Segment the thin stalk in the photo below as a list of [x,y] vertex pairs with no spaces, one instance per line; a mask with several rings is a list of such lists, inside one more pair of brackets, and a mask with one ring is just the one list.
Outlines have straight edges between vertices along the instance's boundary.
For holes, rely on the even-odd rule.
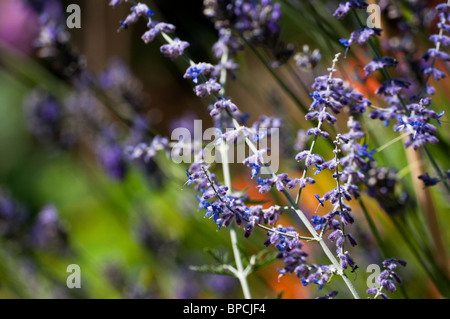
[[238,247],[238,242],[236,233],[235,224],[233,223],[230,227],[230,234],[233,253],[235,259],[237,270],[237,278],[239,281],[241,285],[245,299],[252,299],[249,287],[245,270],[243,266],[241,256]]
[[[241,255],[238,248],[238,241],[236,233],[235,224],[233,223],[230,228],[230,236],[232,248],[237,270],[236,274],[241,286],[245,299],[252,299],[252,298],[247,278],[248,272],[244,270]],[[221,144],[220,152],[222,160],[222,168],[225,185],[231,192],[231,176],[229,167],[228,156],[228,148],[224,140]],[[222,87],[220,93],[223,97],[225,95],[225,91],[227,75],[227,72],[225,68],[223,68],[220,75],[220,83]],[[228,50],[226,49],[222,57],[222,62],[225,63],[228,59]],[[212,187],[214,187],[212,183]]]
[[[233,253],[237,269],[237,279],[239,280],[245,299],[252,299],[250,290],[247,279],[247,272],[244,272],[241,255],[238,248],[238,240],[236,234],[235,224],[233,223],[230,228],[230,236]],[[231,191],[231,179],[228,160],[227,155],[225,142],[223,142],[221,150],[222,162],[222,166],[225,184]]]
[[320,237],[306,216],[298,207],[294,200],[286,190],[283,190],[283,193],[293,207],[294,210],[297,215],[311,234],[319,244],[326,255],[336,269],[338,274],[341,277],[355,299],[360,299],[359,295],[352,283],[345,273],[343,269],[331,251],[326,244],[323,238]]
[[380,147],[376,150],[377,153],[382,151],[393,144],[412,134],[412,132],[407,132],[397,137],[386,143]]
[[[327,92],[331,91],[330,90],[331,81],[333,74],[335,71],[336,64],[341,53],[337,53],[334,58],[332,65],[330,69],[330,72],[328,76],[327,87]],[[312,154],[318,138],[318,135],[315,135],[312,143],[309,150],[309,154]],[[300,200],[300,197],[302,192],[302,188],[300,186],[299,188],[296,199],[296,203],[298,204]],[[319,121],[317,127],[320,130],[322,126],[323,122],[319,115]],[[306,167],[303,171],[302,179],[304,179],[305,178],[307,173],[308,167]],[[322,108],[321,113],[325,112],[327,107],[326,103],[325,106]],[[329,98],[325,99],[328,101]]]

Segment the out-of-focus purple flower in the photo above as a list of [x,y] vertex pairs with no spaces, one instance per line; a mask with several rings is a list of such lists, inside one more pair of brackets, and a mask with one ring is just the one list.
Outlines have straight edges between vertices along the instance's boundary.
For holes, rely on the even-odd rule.
[[332,299],[337,296],[338,292],[339,291],[333,291],[329,293],[324,296],[317,297],[316,299]]
[[127,168],[126,161],[125,161],[123,148],[117,144],[102,144],[98,149],[98,154],[100,162],[110,177],[117,180],[122,180],[125,176]]
[[0,189],[0,236],[5,237],[10,237],[16,235],[26,221],[29,213],[4,190]]
[[434,178],[430,177],[428,173],[418,176],[419,179],[422,180],[425,186],[432,186],[436,185],[439,181],[439,179],[438,178]]
[[216,293],[224,297],[228,297],[234,293],[238,287],[235,279],[230,276],[218,275],[210,274],[212,275],[207,275],[206,282],[207,287],[214,293]]
[[279,22],[281,15],[281,7],[279,3],[275,3],[271,0],[257,1],[248,0],[238,1],[204,0],[204,14],[213,20],[215,27],[219,34],[219,40],[214,46],[215,56],[220,59],[225,51],[233,55],[243,47],[238,35],[253,45],[258,46],[264,46],[268,51],[272,53],[272,57],[275,61],[272,65],[279,65],[291,57],[293,53],[292,45],[286,44],[280,40],[280,36],[281,28]]
[[98,158],[101,165],[106,172],[112,179],[120,181],[124,179],[127,171],[127,164],[125,152],[123,147],[119,144],[117,140],[116,133],[113,128],[106,128],[103,132],[98,143],[97,149],[96,149]]
[[356,42],[360,45],[362,45],[369,41],[370,37],[372,37],[379,36],[381,33],[381,29],[364,27],[363,29],[357,30],[351,33],[350,38],[348,39],[341,39],[340,41],[343,45],[347,47],[351,46],[352,43]]
[[432,67],[427,67],[422,70],[423,75],[424,74],[427,75],[431,74],[436,80],[440,80],[446,77],[446,75],[442,70]]
[[184,113],[179,117],[173,119],[169,124],[169,131],[173,132],[172,131],[178,128],[185,128],[190,131],[191,136],[194,136],[194,121],[198,119],[197,115],[191,111],[187,111]]
[[409,87],[410,83],[404,80],[400,79],[395,79],[383,82],[379,89],[376,92],[377,94],[382,95],[390,95],[392,96],[397,95],[404,89]]
[[363,9],[367,8],[368,4],[364,1],[360,0],[353,0],[351,1],[341,2],[338,7],[333,14],[336,18],[340,19],[346,16],[351,9]]
[[397,214],[404,210],[408,203],[408,197],[407,193],[400,193],[396,191],[399,187],[399,182],[396,176],[397,171],[394,169],[389,169],[385,167],[377,167],[375,162],[370,162],[365,170],[366,178],[363,180],[367,188],[366,191],[370,197],[376,199],[380,206],[389,214]]
[[306,71],[310,71],[316,67],[321,59],[322,55],[318,49],[311,51],[308,45],[304,45],[303,47],[303,51],[298,53],[294,55],[294,59],[301,70]]
[[42,141],[42,142],[54,144],[64,148],[68,147],[74,144],[74,135],[70,128],[65,126],[65,119],[66,115],[62,104],[57,99],[46,92],[37,90],[31,92],[24,102],[25,114],[29,131]]
[[147,144],[145,143],[141,143],[135,146],[129,146],[124,149],[124,153],[129,160],[134,160],[142,157],[146,161],[148,161],[154,157],[158,151],[163,151],[161,150],[169,151],[169,140],[166,138],[158,135],[153,138],[151,143]]
[[29,234],[29,243],[34,247],[45,249],[55,249],[58,251],[64,251],[67,247],[68,243],[67,239],[68,235],[58,216],[58,212],[55,206],[51,205],[45,205],[38,214],[35,222]]

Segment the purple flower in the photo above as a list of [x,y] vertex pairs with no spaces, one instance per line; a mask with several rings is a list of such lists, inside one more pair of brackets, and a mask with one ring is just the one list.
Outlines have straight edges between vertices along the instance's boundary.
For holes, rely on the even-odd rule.
[[139,16],[147,16],[147,17],[155,15],[154,14],[154,13],[146,4],[138,3],[134,6],[132,6],[131,11],[136,13]]
[[315,214],[311,220],[312,222],[315,226],[314,228],[317,230],[318,230],[322,229],[326,221],[326,219],[322,217],[316,215]]
[[339,19],[340,19],[346,16],[351,9],[363,9],[367,8],[368,4],[364,1],[360,0],[351,0],[353,1],[348,1],[340,3],[338,8],[337,8],[333,14],[333,16]]
[[402,266],[406,266],[406,262],[402,260],[394,258],[390,258],[382,262],[382,265],[385,269],[380,274],[377,279],[378,288],[370,288],[365,292],[370,295],[375,295],[375,299],[379,296],[384,299],[389,299],[389,297],[382,291],[383,289],[387,290],[391,292],[395,292],[397,288],[396,289],[396,284],[401,284],[401,279],[394,270],[397,268],[397,264]]
[[450,9],[450,5],[447,3],[442,3],[440,4],[439,4],[435,7],[436,11],[441,12],[448,12]]
[[184,50],[188,47],[189,47],[189,43],[185,41],[182,41],[177,38],[175,38],[172,43],[163,45],[161,46],[160,50],[164,55],[165,56],[171,58],[172,60],[177,58],[179,56],[184,54]]
[[120,4],[126,0],[111,0],[109,4],[111,6],[115,7],[119,5]]
[[251,177],[252,179],[258,175],[261,169],[261,166],[257,164],[253,163],[250,164],[252,168],[252,175]]
[[409,82],[399,79],[394,79],[392,80],[383,82],[379,89],[376,92],[377,94],[382,95],[389,95],[393,96],[399,94],[403,89],[408,88],[409,88],[410,84]]
[[430,119],[434,119],[439,122],[439,118],[445,113],[438,114],[432,110],[427,109],[424,103],[428,103],[426,99],[421,99],[419,104],[415,104],[415,103],[408,105],[408,109],[415,111],[409,116],[397,116],[397,123],[394,127],[394,131],[402,131],[411,132],[412,134],[408,136],[408,140],[404,143],[406,147],[411,146],[416,150],[422,145],[426,143],[437,143],[438,139],[432,134],[435,134],[437,130],[435,126],[429,123]]
[[303,47],[303,51],[299,53],[297,53],[294,57],[297,66],[304,71],[310,71],[315,68],[318,64],[322,56],[322,55],[318,49],[316,49],[312,51],[310,50],[309,46],[305,45]]
[[316,194],[313,196],[317,199],[321,206],[324,206],[324,201],[325,200],[321,199],[319,194]]
[[439,43],[443,46],[449,46],[450,44],[450,37],[445,35],[433,34],[435,35],[431,35],[429,39],[435,43],[436,45]]
[[398,61],[393,58],[389,57],[384,57],[379,59],[375,58],[364,67],[365,72],[365,76],[367,76],[377,70],[384,68],[391,67],[395,67],[398,63]]
[[339,291],[333,291],[329,293],[324,296],[317,297],[316,299],[332,299],[337,296],[338,292]]
[[28,235],[28,241],[33,247],[43,249],[55,249],[60,252],[67,250],[67,233],[59,219],[58,212],[54,205],[45,205],[38,214],[36,219]]
[[423,59],[426,61],[430,60],[430,58],[436,58],[446,62],[450,61],[450,55],[447,53],[443,51],[439,51],[435,48],[431,48],[423,55]]
[[381,33],[381,29],[364,27],[363,29],[357,30],[351,33],[351,34],[348,40],[342,39],[341,42],[344,46],[349,47],[352,43],[356,42],[360,45],[362,45],[368,41],[370,37],[372,37],[379,36]]
[[127,169],[126,161],[125,160],[124,151],[121,146],[113,142],[109,142],[103,143],[97,149],[99,160],[102,166],[111,178],[119,181],[124,179]]
[[141,38],[146,43],[148,43],[154,40],[154,39],[160,32],[169,33],[175,32],[175,28],[176,29],[174,25],[162,22],[158,22],[150,21],[147,26],[149,27],[149,30],[148,30],[143,34]]
[[329,139],[329,133],[318,128],[312,128],[307,131],[307,135],[314,135],[322,137],[327,139],[328,137]]
[[221,89],[221,85],[217,82],[215,78],[211,78],[204,83],[195,86],[194,91],[197,96],[202,97],[206,97],[214,93],[218,93]]
[[431,74],[436,80],[440,80],[446,77],[446,75],[442,70],[432,67],[427,67],[422,70],[422,73],[426,75]]
[[188,68],[185,73],[184,76],[185,79],[192,79],[194,83],[198,84],[199,77],[200,75],[207,76],[211,74],[214,70],[214,66],[212,64],[208,63],[199,63],[189,67]]
[[292,45],[286,44],[280,39],[281,28],[278,21],[281,17],[281,7],[279,3],[274,3],[270,0],[256,1],[227,1],[211,0],[204,2],[204,14],[213,20],[215,27],[219,34],[219,41],[214,45],[213,50],[217,58],[220,59],[226,50],[230,54],[236,54],[236,52],[243,49],[243,46],[238,35],[248,42],[255,46],[262,46],[269,52],[274,60],[272,66],[277,66],[285,62],[293,55],[294,51]]
[[296,178],[292,179],[288,177],[288,174],[284,173],[281,174],[279,174],[274,177],[265,179],[259,178],[258,178],[257,182],[258,184],[259,192],[264,193],[268,192],[275,185],[278,191],[283,191],[286,186],[289,190],[297,186],[300,182],[300,180]]
[[439,179],[438,178],[434,178],[430,177],[428,173],[426,173],[417,177],[421,180],[422,180],[425,186],[432,186],[436,185],[439,181]]
[[214,103],[214,106],[210,113],[211,116],[218,116],[221,111],[222,110],[226,109],[232,112],[236,112],[238,110],[236,105],[233,103],[232,103],[230,99],[220,99],[220,100]]

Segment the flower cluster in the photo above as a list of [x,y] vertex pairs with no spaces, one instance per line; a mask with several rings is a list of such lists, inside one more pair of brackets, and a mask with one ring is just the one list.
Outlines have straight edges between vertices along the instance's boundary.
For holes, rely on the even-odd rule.
[[333,14],[333,16],[334,16],[340,19],[344,17],[353,9],[366,9],[368,5],[365,1],[359,0],[350,0],[352,1],[348,1],[340,3],[338,8],[337,8]]
[[[393,1],[382,1],[378,4],[391,27],[395,25],[404,38],[389,38],[390,30],[366,26],[360,16],[370,4],[361,0],[342,1],[332,15],[340,20],[352,14],[359,26],[344,38],[331,66],[320,76],[316,76],[323,57],[320,51],[306,46],[297,55],[293,45],[282,42],[281,9],[284,4],[271,0],[203,0],[203,13],[213,24],[218,36],[211,50],[211,60],[194,61],[187,52],[191,44],[177,37],[175,25],[160,21],[148,4],[132,0],[108,0],[112,8],[125,3],[130,10],[119,24],[119,31],[130,29],[137,23],[145,23],[146,28],[140,36],[145,44],[162,40],[158,48],[162,57],[187,63],[181,75],[191,85],[194,96],[202,99],[207,118],[213,125],[214,142],[179,140],[173,143],[160,129],[162,125],[187,130],[196,138],[199,132],[191,126],[198,116],[183,110],[180,114],[187,117],[171,123],[152,117],[142,91],[143,87],[123,62],[112,60],[98,76],[88,69],[84,58],[70,43],[70,34],[65,27],[65,17],[58,0],[25,0],[37,17],[38,27],[35,45],[39,63],[50,71],[48,75],[64,82],[61,88],[45,82],[25,100],[25,114],[30,132],[41,141],[77,156],[91,154],[115,185],[123,181],[123,187],[136,186],[142,181],[130,173],[131,164],[140,164],[146,180],[159,181],[163,175],[177,177],[178,191],[191,197],[200,214],[220,231],[230,231],[235,265],[218,257],[219,266],[205,267],[203,271],[231,274],[239,280],[246,298],[246,277],[260,266],[255,260],[268,251],[274,251],[268,259],[279,258],[278,279],[291,275],[299,279],[297,284],[321,289],[337,276],[355,298],[360,298],[349,276],[362,264],[354,249],[375,239],[382,255],[390,255],[391,246],[382,243],[378,225],[364,205],[366,195],[376,200],[396,230],[389,238],[405,237],[408,248],[424,248],[427,253],[412,252],[422,266],[432,265],[426,273],[441,292],[447,293],[440,259],[433,260],[435,250],[441,252],[439,227],[433,228],[434,202],[429,202],[430,209],[424,217],[432,223],[417,223],[416,216],[405,213],[415,205],[401,183],[402,175],[411,174],[416,183],[411,184],[420,200],[419,192],[433,192],[428,187],[441,183],[449,192],[450,170],[441,170],[427,147],[445,137],[438,131],[447,124],[445,113],[431,97],[438,91],[431,84],[446,79],[450,57],[445,50],[450,44],[450,2],[431,7],[422,3],[409,3],[408,8],[399,8]],[[253,119],[243,112],[245,103],[227,95],[228,78],[235,79],[239,68],[237,54],[247,47],[251,49],[280,86],[302,110],[301,127],[290,126],[294,120],[281,115],[281,103],[272,104],[274,116],[260,116]],[[69,251],[68,234],[55,206],[47,205],[33,214],[0,190],[0,235],[11,246],[18,244],[37,250]],[[384,261],[375,286],[365,292],[375,298],[388,298],[401,282],[396,269],[407,264],[403,260],[392,258]],[[170,243],[158,234],[157,228],[142,221],[138,240],[150,250],[166,251],[173,249]],[[240,259],[246,252],[238,246],[236,230],[245,238],[254,238],[259,229],[266,235],[260,244],[269,247],[259,254]],[[397,147],[424,151],[436,173],[417,172],[411,159],[423,154],[408,151],[405,157],[381,151]],[[249,183],[264,199],[251,198],[245,186],[237,186],[228,155],[235,148],[246,152],[239,153],[239,182]],[[187,155],[194,159],[186,166],[162,170],[160,152],[173,157]],[[370,51],[374,54],[363,65],[337,73],[339,57],[362,61]],[[429,37],[433,47],[422,54],[418,49],[422,42],[412,36],[427,29],[438,30]],[[328,36],[339,21],[324,21],[322,13],[308,17]],[[355,235],[366,226],[356,224],[357,208],[363,211],[374,238]],[[181,284],[175,296],[200,296],[200,285]],[[372,128],[383,125],[396,137],[376,150],[375,145],[385,137]],[[310,73],[298,78],[297,70],[276,68],[289,62]],[[291,216],[299,218],[308,238],[296,226],[284,224]],[[376,83],[376,87],[369,93],[358,88],[355,78],[366,81],[365,89]],[[316,245],[325,259],[315,263],[309,255],[317,252],[310,246]],[[212,147],[222,161],[217,165],[207,161]],[[430,245],[427,236],[406,237],[412,231],[421,232],[430,229]],[[317,8],[299,3],[299,16]],[[264,138],[281,136],[283,152],[279,155],[275,139]],[[274,153],[283,161],[276,170],[271,166]],[[295,89],[306,92],[307,108]],[[333,299],[337,294],[336,290],[317,299]],[[276,92],[266,93],[273,102]],[[176,280],[190,279],[181,274]],[[368,50],[359,50],[357,46],[367,46]],[[140,191],[132,196],[147,195]],[[331,184],[321,184],[326,178]]]
[[[121,26],[119,30],[128,28],[132,24],[136,23],[139,19],[143,18],[147,23],[148,30],[141,37],[145,43],[149,43],[153,41],[158,34],[174,33],[176,29],[174,25],[168,23],[155,21],[151,18],[155,13],[146,4],[138,3],[132,6],[130,10],[132,12],[122,21],[120,21]],[[184,51],[191,45],[187,42],[179,39],[180,38],[170,39],[170,42],[161,46],[160,50],[163,55],[173,60],[184,54]],[[113,0],[109,4],[114,7],[120,4],[122,1]]]
[[[438,13],[439,19],[437,26],[440,33],[431,35],[429,39],[435,43],[435,47],[429,49],[423,56],[423,60],[428,61],[431,59],[439,59],[446,62],[450,61],[450,55],[442,50],[441,52],[441,47],[448,47],[450,44],[450,37],[444,34],[450,32],[449,24],[450,18],[450,5],[447,3],[441,3],[435,8]],[[423,69],[424,74],[431,74],[438,80],[442,79],[445,75],[442,71],[434,67],[434,62],[433,65]]]
[[[57,210],[55,206],[50,204],[45,206],[36,214],[32,214],[27,207],[24,206],[13,198],[4,190],[0,188],[0,219],[1,223],[0,232],[0,237],[11,239],[19,243],[28,248],[39,249],[57,253],[67,253],[70,249],[67,239],[67,230],[59,218]],[[27,234],[24,236],[21,234]]]
[[315,49],[311,51],[308,45],[304,45],[303,47],[303,51],[299,52],[294,55],[294,59],[297,65],[301,70],[306,71],[310,71],[316,67],[320,61],[322,57],[322,55],[318,49]]
[[[129,143],[138,144],[146,140],[151,136],[145,113],[141,84],[122,61],[115,59],[110,60],[103,71],[97,76],[86,68],[85,59],[70,42],[65,23],[65,17],[59,1],[31,1],[30,6],[38,16],[39,26],[39,35],[35,44],[38,56],[56,76],[65,80],[73,88],[65,94],[54,90],[50,92],[39,88],[32,91],[26,99],[24,105],[28,128],[39,140],[65,150],[74,150],[85,143],[87,139],[94,142],[88,145],[91,152],[97,156],[99,163],[110,177],[120,181],[124,179],[127,171],[128,162],[122,144],[123,140],[128,140]],[[127,18],[126,25],[136,21],[138,17],[149,17],[151,14],[146,5],[138,4],[132,8],[131,16]],[[144,168],[148,172],[155,173],[155,166],[153,162],[147,161]],[[125,135],[121,124],[126,124],[131,129]],[[128,109],[129,118],[123,116],[122,107]],[[117,5],[122,1],[112,1],[111,5]]]
[[380,274],[377,279],[378,288],[369,288],[366,293],[370,295],[375,295],[374,299],[378,298],[379,296],[384,299],[389,299],[388,295],[382,290],[384,289],[390,292],[396,292],[396,284],[401,284],[402,282],[400,278],[394,270],[396,269],[398,265],[405,267],[407,263],[401,259],[391,258],[383,261],[382,265],[384,269]]
[[364,183],[366,187],[366,193],[371,197],[377,200],[379,204],[387,213],[392,215],[401,213],[410,203],[409,202],[410,196],[404,191],[398,189],[401,188],[397,174],[398,173],[396,169],[384,167],[377,167],[376,162],[370,162],[367,167],[363,170],[365,175]]
[[395,131],[401,131],[410,133],[408,139],[405,143],[405,147],[412,146],[416,150],[422,145],[426,143],[437,143],[438,139],[433,135],[437,130],[435,126],[429,123],[430,119],[434,119],[440,124],[439,119],[444,115],[444,111],[438,114],[434,111],[427,108],[431,102],[431,98],[422,98],[419,103],[413,103],[408,105],[407,107],[410,112],[409,116],[404,115],[398,117],[398,121],[394,128]]
[[[424,174],[419,176],[418,175],[418,179],[422,180],[423,183],[425,187],[432,186],[433,186],[442,181],[441,179],[436,177],[432,177],[427,173]],[[446,179],[450,179],[450,170],[447,170],[447,171],[444,177]]]
[[[233,190],[229,176],[225,176],[226,185],[222,185],[203,158],[204,148],[186,171],[187,179],[184,186],[194,185],[200,209],[205,211],[205,217],[212,219],[219,229],[234,223],[243,228],[245,237],[249,238],[257,227],[267,230],[266,246],[274,245],[279,252],[278,258],[283,260],[285,266],[279,270],[280,277],[291,272],[300,278],[303,285],[316,284],[320,289],[336,275],[346,278],[345,271],[349,269],[353,271],[358,267],[346,245],[357,246],[356,240],[346,227],[354,223],[350,202],[361,197],[361,186],[366,186],[370,195],[381,201],[395,196],[389,193],[395,187],[395,177],[387,171],[383,177],[375,162],[376,152],[368,143],[360,119],[368,108],[372,109],[368,118],[381,120],[387,125],[394,120],[394,130],[406,134],[405,146],[417,149],[427,143],[437,143],[436,127],[429,122],[435,121],[440,125],[443,112],[438,113],[430,109],[431,99],[422,96],[420,91],[418,97],[410,96],[411,103],[406,103],[408,91],[415,85],[399,77],[391,77],[387,69],[398,67],[399,61],[392,57],[378,55],[363,68],[366,78],[378,71],[384,74],[385,80],[375,92],[389,106],[384,108],[376,107],[346,81],[334,76],[339,54],[334,59],[328,75],[316,77],[312,86],[311,105],[304,119],[318,123],[308,130],[300,130],[297,137],[295,160],[303,164],[303,176],[295,178],[286,173],[271,172],[266,176],[260,176],[262,168],[269,167],[263,156],[271,151],[268,147],[257,148],[255,143],[269,134],[271,128],[282,128],[281,119],[264,116],[251,126],[246,126],[247,116],[240,113],[236,104],[224,94],[226,77],[239,67],[231,58],[246,45],[262,48],[276,61],[271,66],[279,66],[293,54],[293,48],[280,41],[280,5],[268,0],[255,1],[239,0],[222,1],[216,0],[204,0],[204,14],[213,21],[219,37],[213,48],[217,64],[205,62],[196,63],[183,53],[190,44],[167,34],[175,32],[175,25],[153,21],[153,12],[145,5],[132,2],[131,13],[121,24],[124,29],[144,16],[149,30],[141,37],[147,44],[160,34],[166,42],[160,48],[163,55],[172,59],[184,55],[189,64],[183,76],[195,84],[193,90],[197,97],[212,99],[208,111],[220,136],[217,145],[223,142],[246,143],[252,152],[242,163],[251,170],[251,178],[256,181],[259,192],[265,193],[275,189],[283,194],[291,206],[283,207],[275,205],[265,209],[260,205],[248,205],[246,193]],[[284,209],[296,212],[313,236],[307,240],[319,242],[326,253],[329,247],[322,245],[325,238],[334,243],[336,254],[327,252],[331,265],[307,264],[302,239],[294,227],[277,225]],[[444,33],[448,31],[448,4],[436,7],[440,17],[439,33],[430,38],[437,46],[424,56],[424,62],[433,58],[432,66],[423,67],[422,74],[440,80],[446,75],[434,66],[436,59],[447,60],[440,48],[450,43]],[[336,185],[322,195],[315,194],[318,205],[314,214],[308,217],[300,209],[300,195],[303,188],[316,182],[315,178],[306,174],[309,169],[314,169],[314,175],[330,173]],[[385,298],[384,289],[394,292],[400,280],[394,271],[397,264],[404,265],[402,260],[390,259],[382,263],[386,269],[379,277],[380,288],[367,292]],[[141,143],[127,149],[129,159],[152,159],[158,150],[169,150],[169,140],[156,136],[150,144]],[[347,51],[356,44],[373,46],[373,40],[381,35],[382,29],[368,27],[361,24],[359,29],[351,32],[349,38],[341,40]],[[320,62],[320,53],[305,47],[303,54],[297,54],[295,60],[301,69],[310,70]],[[343,19],[351,10],[368,8],[366,1],[347,1],[340,4],[333,16]],[[332,159],[317,153],[315,147],[318,141],[325,141],[333,146]],[[339,132],[342,128],[334,124],[344,115],[348,117],[346,132]],[[424,174],[421,178],[428,186],[439,181]],[[299,187],[296,203],[291,197],[289,191]],[[385,210],[393,211],[393,203],[385,203]],[[423,92],[431,93],[426,79]],[[310,147],[306,148],[308,136],[313,138]],[[319,214],[321,209],[327,209],[327,214]],[[331,298],[335,296],[334,292],[324,297]],[[223,168],[224,176],[227,171],[225,162]],[[330,126],[332,130],[325,130],[323,126]],[[123,1],[112,1],[114,6]]]
[[37,137],[40,141],[58,145],[64,148],[73,143],[74,134],[64,124],[64,120],[66,116],[65,111],[58,99],[44,91],[40,90],[35,90],[25,100],[24,105],[29,131]]
[[213,47],[216,58],[220,59],[225,52],[231,55],[236,53],[244,48],[241,38],[252,45],[267,48],[274,60],[273,66],[277,66],[288,60],[294,54],[294,49],[292,45],[283,43],[280,39],[281,28],[278,21],[281,17],[281,7],[279,3],[274,3],[270,0],[262,0],[258,1],[248,0],[232,0],[228,1],[214,0],[204,0],[204,13],[207,17],[211,18],[220,37]]
[[[435,8],[439,13],[440,20],[438,24],[439,34],[434,34],[429,39],[434,42],[436,46],[428,50],[423,57],[424,61],[432,60],[431,65],[422,66],[422,73],[427,76],[418,94],[410,97],[413,103],[409,104],[405,102],[406,97],[403,93],[412,86],[410,82],[399,78],[392,78],[386,69],[398,66],[398,61],[391,57],[376,57],[364,67],[366,77],[378,70],[384,74],[387,78],[380,86],[375,93],[379,95],[388,102],[389,106],[383,109],[377,108],[369,114],[369,118],[382,120],[387,126],[391,120],[395,121],[394,130],[401,131],[410,132],[411,134],[405,144],[406,148],[410,146],[416,150],[427,143],[438,143],[438,138],[434,135],[437,131],[435,126],[429,122],[434,119],[440,124],[439,118],[443,116],[443,112],[438,113],[428,108],[431,104],[431,99],[422,97],[422,93],[434,94],[434,90],[427,82],[432,75],[437,81],[445,77],[445,73],[435,67],[436,60],[439,59],[445,61],[449,60],[448,54],[440,50],[443,47],[448,46],[450,42],[444,32],[448,32],[447,22],[449,17],[448,8],[449,4],[440,4]],[[371,37],[380,36],[381,30],[379,29],[362,26],[361,29],[352,32],[350,38],[340,41],[346,46],[350,46],[353,42],[357,42],[361,45],[369,41]],[[360,2],[349,1],[345,3],[342,3],[335,13],[335,16],[341,17],[352,9],[362,8]],[[418,103],[413,101],[421,101]]]

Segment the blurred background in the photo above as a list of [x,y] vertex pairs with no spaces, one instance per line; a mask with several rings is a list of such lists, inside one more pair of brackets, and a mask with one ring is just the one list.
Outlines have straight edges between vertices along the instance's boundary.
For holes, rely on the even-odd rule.
[[[221,258],[233,260],[228,229],[219,229],[199,211],[194,189],[184,187],[186,166],[173,164],[163,153],[149,162],[128,163],[123,157],[124,146],[150,141],[154,135],[170,136],[173,127],[191,127],[194,119],[203,119],[203,129],[213,125],[207,111],[208,102],[194,96],[191,83],[182,78],[188,64],[181,58],[174,61],[163,57],[159,50],[161,38],[146,46],[140,38],[147,28],[143,21],[117,33],[120,23],[129,13],[129,3],[110,8],[107,0],[55,1],[0,0],[0,298],[242,298],[242,291],[237,280],[230,276],[194,271],[190,266],[215,265]],[[407,268],[398,271],[405,284],[392,298],[440,298],[448,293],[449,200],[441,188],[425,189],[417,180],[418,171],[432,172],[423,161],[406,152],[399,142],[375,155],[380,169],[373,171],[375,183],[386,185],[388,192],[382,196],[363,195],[367,208],[380,233],[387,256],[381,252],[361,208],[356,203],[353,212],[357,221],[350,229],[360,244],[351,250],[359,268],[349,275],[362,295],[366,288],[367,265],[381,262],[383,257],[396,257],[409,261]],[[297,130],[310,128],[298,104],[310,107],[310,88],[315,76],[325,74],[336,52],[344,52],[339,39],[348,37],[358,24],[353,19],[337,20],[331,16],[340,1],[277,1],[283,9],[281,38],[293,52],[288,62],[277,68],[272,68],[270,55],[265,48],[247,48],[234,56],[239,68],[227,83],[227,93],[240,108],[250,115],[250,124],[263,115],[282,117],[283,161],[281,171],[301,177],[301,169],[294,161]],[[432,45],[427,36],[435,31],[436,17],[431,9],[440,1],[376,1],[383,9],[383,35],[379,44],[385,54],[396,56],[401,62],[397,72],[413,77],[421,55]],[[248,256],[261,252],[268,263],[249,277],[254,298],[314,298],[338,289],[340,298],[348,297],[340,280],[334,280],[319,293],[316,286],[303,287],[299,279],[288,275],[278,280],[277,268],[283,268],[274,249],[264,247],[265,233],[257,229],[251,239],[245,239],[242,230],[238,229],[243,254]],[[177,25],[177,36],[190,43],[189,54],[195,61],[217,62],[210,47],[217,41],[217,33],[212,22],[203,15],[203,0],[148,1],[158,20]],[[354,47],[339,67],[339,75],[377,104],[374,92],[382,80],[376,76],[365,80],[363,66],[372,59],[370,50]],[[248,170],[235,163],[232,167],[232,185],[267,206],[285,203],[274,193],[260,195]],[[314,194],[322,194],[333,187],[333,180],[319,175],[317,183],[302,194],[302,209],[312,215],[317,204]],[[448,169],[449,125],[445,114],[439,136],[441,143],[430,147],[435,159]],[[389,128],[367,121],[370,148],[378,147],[399,136]],[[58,22],[65,23],[67,5],[77,3],[81,9],[81,28],[60,30]],[[449,81],[432,82],[437,92],[433,100],[436,109],[448,109]],[[81,289],[67,289],[66,282],[70,263],[81,267]],[[299,66],[299,53],[311,53],[317,49],[321,56],[314,67]],[[437,239],[425,212],[435,212],[441,230]],[[326,262],[313,244],[305,248],[315,263]],[[302,228],[295,216],[285,214],[280,223]],[[46,37],[41,28],[43,12],[47,14],[46,26],[52,31]],[[48,45],[49,37],[57,37],[56,45]],[[323,143],[317,150],[327,152],[329,147]]]

